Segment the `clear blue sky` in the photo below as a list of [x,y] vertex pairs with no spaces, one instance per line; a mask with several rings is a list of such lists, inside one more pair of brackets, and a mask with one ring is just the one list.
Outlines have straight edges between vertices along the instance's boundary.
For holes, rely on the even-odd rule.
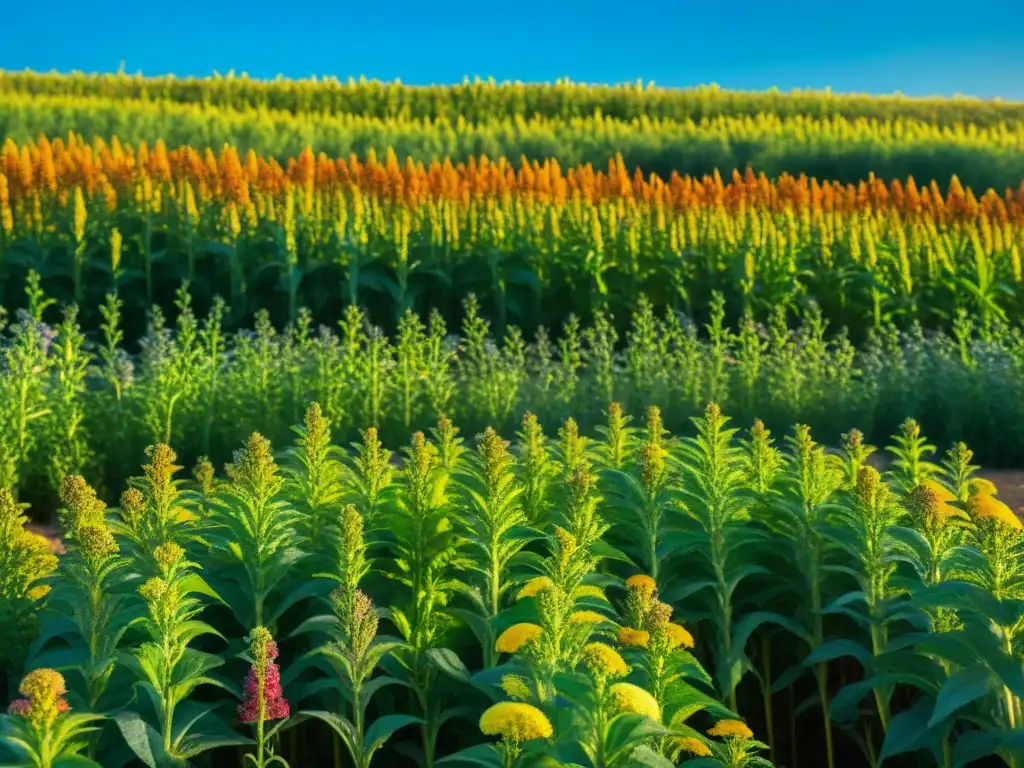
[[359,76],[417,84],[460,81],[464,75],[536,82],[566,77],[585,82],[653,81],[666,87],[715,82],[726,88],[752,89],[832,86],[833,90],[920,95],[961,93],[1024,100],[1024,0],[733,0],[656,0],[630,2],[603,0],[443,0],[415,2],[326,2],[175,0],[170,2],[53,0],[45,3],[11,0],[2,15],[5,27],[0,44],[0,69],[115,71],[123,59],[129,72],[204,76],[233,69],[257,77]]

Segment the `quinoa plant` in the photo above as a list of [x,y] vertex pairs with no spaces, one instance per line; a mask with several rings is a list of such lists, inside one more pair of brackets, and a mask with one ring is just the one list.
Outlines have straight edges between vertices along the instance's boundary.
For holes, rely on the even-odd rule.
[[205,685],[224,687],[223,683],[209,674],[224,663],[222,657],[196,649],[194,645],[199,638],[219,635],[216,629],[199,618],[206,605],[196,596],[200,583],[193,576],[195,564],[186,560],[184,550],[172,541],[155,547],[152,557],[159,574],[147,579],[137,591],[145,604],[145,615],[140,624],[145,639],[125,661],[136,676],[132,709],[123,709],[115,715],[115,720],[126,742],[138,758],[149,765],[161,765],[190,759],[212,748],[251,742],[223,728],[208,706],[187,700],[197,687]]
[[[614,482],[616,499],[612,504],[617,510],[616,520],[624,530],[629,530],[628,540],[633,540],[637,543],[626,550],[636,561],[644,566],[650,576],[657,581],[666,555],[664,546],[668,525],[669,511],[674,505],[674,493],[669,483],[670,468],[667,462],[668,449],[664,443],[665,432],[661,419],[660,409],[653,406],[648,409],[646,434],[639,448],[634,471],[630,473],[612,470],[604,475]],[[640,534],[638,541],[634,533],[638,528]]]
[[539,527],[548,521],[552,505],[551,492],[551,485],[558,472],[557,465],[551,456],[543,431],[543,427],[535,415],[528,412],[523,417],[521,431],[517,432],[518,440],[515,450],[517,454],[517,478],[522,491],[521,497],[523,510],[528,523]]
[[39,631],[38,614],[42,598],[48,594],[50,587],[44,580],[57,568],[58,561],[45,538],[26,529],[27,517],[8,489],[0,487],[0,626],[4,627],[4,641],[0,646],[0,669],[6,688],[19,676],[29,647]]
[[382,660],[405,645],[399,640],[378,635],[379,611],[359,586],[369,569],[362,518],[351,504],[344,513],[341,522],[341,544],[339,548],[339,585],[332,593],[330,599],[334,614],[329,624],[329,640],[314,651],[330,665],[333,678],[344,703],[341,712],[304,710],[304,714],[326,722],[332,727],[344,745],[353,764],[359,768],[368,768],[374,757],[395,731],[408,725],[424,723],[420,718],[399,714],[384,715],[367,726],[367,710],[375,693],[387,686],[399,684],[400,680],[386,675],[373,677]]
[[227,570],[216,582],[221,595],[227,597],[242,625],[270,626],[278,617],[293,586],[288,578],[292,569],[306,554],[294,539],[294,529],[302,523],[302,516],[282,493],[285,481],[271,452],[269,441],[254,432],[226,469],[231,482],[221,489],[207,536],[213,549],[225,563]]
[[[129,569],[130,561],[122,556],[107,515],[107,506],[81,476],[68,475],[61,485],[61,499],[65,506],[60,515],[68,551],[63,559],[50,599],[50,608],[66,620],[49,622],[36,640],[36,648],[43,649],[50,640],[61,639],[61,644],[43,651],[33,659],[34,666],[46,666],[49,659],[73,660],[64,670],[74,672],[74,697],[89,711],[102,711],[100,703],[109,701],[108,687],[119,658],[119,649],[125,634],[140,617],[129,604],[133,575]],[[71,621],[73,632],[65,629],[65,621]]]
[[0,745],[8,746],[22,765],[38,768],[60,768],[64,766],[79,766],[93,768],[101,765],[80,754],[87,743],[86,735],[97,729],[94,723],[103,719],[101,715],[72,712],[65,695],[67,693],[62,675],[53,669],[40,668],[26,674],[18,689],[21,696],[11,704],[8,715],[0,718]]
[[[706,589],[710,592],[707,603],[717,631],[715,650],[716,684],[733,712],[737,708],[738,661],[743,658],[745,639],[756,626],[738,625],[734,603],[734,593],[742,581],[762,572],[763,567],[748,559],[765,535],[747,523],[749,502],[744,493],[742,449],[733,442],[737,430],[726,427],[727,421],[716,404],[709,404],[702,419],[694,419],[698,437],[685,440],[679,457],[683,461],[682,502],[693,525],[669,537],[670,544],[680,556],[696,551],[707,564],[710,578],[698,581],[696,594]],[[762,619],[768,619],[770,614],[757,614]]]
[[314,402],[307,408],[302,426],[294,428],[297,438],[296,443],[290,450],[290,464],[283,472],[287,478],[287,494],[296,501],[299,511],[304,517],[305,538],[309,552],[323,550],[322,537],[329,529],[329,517],[343,495],[342,483],[343,467],[330,443],[331,437],[331,424],[325,417],[319,404]]
[[608,406],[606,412],[607,421],[605,425],[600,425],[595,429],[604,439],[598,449],[599,455],[599,467],[603,469],[623,470],[635,447],[634,442],[635,428],[631,427],[632,418],[625,413],[621,405],[616,402],[611,402]]
[[[288,764],[281,756],[274,753],[272,743],[276,734],[287,722],[290,710],[289,703],[282,695],[280,671],[276,662],[278,655],[277,645],[269,631],[264,627],[256,627],[249,635],[249,650],[245,657],[251,664],[245,680],[243,698],[238,710],[241,722],[253,724],[255,732],[256,754],[246,753],[245,760],[252,763],[256,768],[267,768],[276,765],[288,768]],[[276,721],[268,730],[265,724]]]
[[468,563],[459,551],[461,544],[454,520],[447,489],[449,474],[440,468],[437,447],[428,441],[422,433],[416,433],[407,452],[406,463],[391,515],[390,527],[395,539],[395,571],[390,574],[404,589],[401,603],[390,608],[389,615],[405,642],[405,647],[395,656],[405,680],[413,692],[422,716],[421,733],[424,765],[434,765],[437,738],[443,719],[442,703],[434,690],[438,667],[432,660],[431,652],[441,647],[444,635],[453,625],[453,616],[445,610],[452,595],[461,585],[455,567]]
[[146,448],[146,456],[150,463],[143,465],[143,476],[129,479],[129,488],[122,494],[119,518],[113,521],[115,531],[128,545],[128,554],[134,561],[136,570],[145,577],[156,574],[159,569],[153,558],[153,553],[159,545],[174,543],[182,545],[195,537],[194,525],[196,518],[193,500],[180,491],[180,481],[174,477],[183,468],[176,464],[177,456],[165,443]]
[[[814,442],[807,425],[797,425],[790,440],[790,454],[783,482],[784,490],[773,507],[773,527],[777,534],[791,546],[799,574],[794,588],[800,592],[799,604],[806,606],[807,615],[802,617],[803,630],[796,633],[808,641],[812,657],[825,640],[824,609],[830,596],[826,576],[830,571],[829,540],[825,533],[832,520],[835,507],[832,498],[843,482],[843,474],[839,461]],[[814,668],[822,713],[828,766],[834,766],[834,752],[831,722],[828,709],[828,663],[820,662]]]
[[461,484],[465,488],[466,508],[461,521],[465,528],[464,537],[470,550],[477,575],[473,590],[467,593],[484,621],[481,639],[484,650],[484,667],[489,668],[496,664],[494,623],[503,606],[505,596],[512,585],[510,566],[516,556],[536,534],[526,527],[527,519],[520,500],[523,488],[517,484],[512,468],[514,460],[506,444],[493,428],[488,428],[479,440],[478,459],[470,473]]

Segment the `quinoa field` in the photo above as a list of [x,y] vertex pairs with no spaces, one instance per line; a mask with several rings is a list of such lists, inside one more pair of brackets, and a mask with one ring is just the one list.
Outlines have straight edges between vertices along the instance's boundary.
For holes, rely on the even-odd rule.
[[0,73],[0,706],[0,765],[36,768],[376,768],[484,766],[490,768],[739,768],[1024,767],[1024,105],[1018,102],[849,95],[483,82],[424,87],[366,82]]

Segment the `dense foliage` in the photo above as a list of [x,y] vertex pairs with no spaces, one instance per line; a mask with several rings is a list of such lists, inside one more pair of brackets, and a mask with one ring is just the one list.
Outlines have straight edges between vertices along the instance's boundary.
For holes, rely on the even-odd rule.
[[726,325],[722,297],[713,299],[709,323],[702,328],[681,314],[657,312],[644,300],[621,335],[604,313],[586,327],[574,319],[528,343],[514,326],[498,338],[470,299],[461,325],[449,327],[439,315],[404,315],[395,335],[386,335],[353,306],[337,326],[317,328],[303,312],[295,325],[280,330],[260,311],[253,329],[232,333],[223,328],[226,306],[217,300],[206,317],[197,317],[184,285],[169,318],[157,309],[136,354],[122,346],[121,301],[111,293],[102,306],[103,330],[91,340],[81,331],[75,309],[59,310],[30,277],[28,309],[17,311],[0,333],[0,483],[41,510],[49,510],[66,474],[86,474],[106,493],[118,493],[131,460],[149,444],[169,441],[189,464],[204,455],[221,464],[248,433],[257,429],[276,443],[286,439],[308,401],[319,401],[343,445],[369,424],[392,442],[449,414],[472,435],[490,425],[508,433],[528,409],[550,424],[571,416],[588,432],[603,421],[606,403],[616,399],[635,417],[649,404],[658,405],[669,428],[683,431],[711,397],[745,423],[758,416],[778,431],[797,421],[811,425],[821,440],[836,446],[851,422],[879,442],[894,431],[905,413],[915,416],[942,445],[968,438],[987,466],[1019,466],[1024,454],[1021,430],[1006,427],[1024,421],[1024,340],[1020,327],[995,323],[987,328],[961,314],[952,334],[902,333],[887,323],[858,350],[841,333],[830,338],[820,312],[810,311],[791,329],[781,307],[764,326],[748,317],[735,326]]
[[[110,511],[81,476],[68,474],[60,486],[67,553],[46,561],[8,491],[0,492],[0,523],[14,535],[0,539],[0,607],[37,631],[4,643],[8,698],[16,697],[1,727],[10,758],[29,766],[215,765],[239,749],[256,765],[351,765],[540,765],[613,766],[751,766],[811,759],[823,765],[871,765],[904,754],[912,765],[962,766],[994,752],[1015,764],[1024,684],[1020,671],[1022,525],[991,484],[973,477],[972,453],[960,442],[939,458],[914,421],[903,422],[891,443],[892,469],[880,476],[859,431],[848,432],[840,455],[828,454],[798,425],[781,448],[759,420],[741,437],[714,404],[693,420],[695,437],[674,438],[653,406],[638,427],[613,403],[598,440],[584,438],[571,418],[549,439],[534,415],[526,415],[512,445],[490,428],[467,443],[444,417],[427,436],[417,431],[397,464],[372,427],[348,451],[332,446],[331,425],[314,403],[288,449],[275,457],[261,434],[248,436],[221,477],[203,461],[189,483],[178,479],[177,455],[164,443],[147,449],[145,469]],[[478,724],[482,742],[461,721]]]
[[926,182],[935,178],[945,185],[954,174],[974,188],[1015,186],[1024,175],[1024,135],[1019,121],[985,126],[970,124],[937,125],[927,120],[789,116],[718,116],[682,121],[643,117],[623,121],[600,115],[564,119],[524,116],[481,122],[452,118],[369,117],[363,114],[294,113],[248,107],[229,110],[200,103],[129,101],[98,97],[10,95],[0,99],[0,138],[24,142],[43,136],[57,137],[73,132],[105,139],[115,136],[132,143],[161,140],[169,144],[220,147],[227,143],[243,153],[250,150],[283,161],[308,147],[335,157],[392,151],[425,163],[445,157],[460,163],[482,155],[557,162],[564,167],[590,163],[600,168],[619,155],[627,166],[668,177],[672,172],[696,176],[750,167],[773,178],[787,172],[854,183],[875,174],[887,179],[912,176]]
[[169,311],[178,283],[188,278],[202,306],[218,293],[229,298],[229,327],[236,327],[264,307],[279,324],[296,319],[299,306],[309,306],[316,322],[336,323],[345,304],[371,307],[374,321],[393,330],[405,311],[439,309],[449,323],[458,322],[464,296],[473,291],[501,337],[507,323],[516,323],[531,337],[539,325],[561,326],[571,313],[588,322],[601,309],[624,321],[644,294],[658,307],[674,307],[704,320],[711,291],[722,291],[732,320],[748,310],[763,323],[777,307],[801,307],[814,300],[835,329],[845,325],[856,342],[885,321],[950,329],[959,310],[971,312],[980,324],[1024,317],[1021,258],[1024,241],[1024,187],[977,196],[954,180],[947,189],[874,179],[849,186],[788,176],[773,183],[763,176],[733,174],[732,180],[631,175],[621,162],[611,162],[606,172],[584,167],[563,171],[555,162],[514,165],[482,158],[467,165],[400,163],[397,157],[337,160],[306,151],[285,165],[225,146],[219,154],[206,150],[82,142],[75,137],[20,146],[8,141],[0,158],[0,242],[7,307],[20,298],[26,269],[36,269],[53,295],[81,306],[85,327],[96,328],[102,295],[116,288],[135,301],[128,308],[130,341],[138,336],[141,316],[155,303]]
[[[818,766],[1024,765],[1024,526],[977,467],[1024,462],[1024,137],[1022,104],[850,96],[469,83],[451,87],[0,73],[0,704],[0,763],[35,768],[403,766],[628,768]],[[43,522],[59,535],[53,542],[33,531]]]

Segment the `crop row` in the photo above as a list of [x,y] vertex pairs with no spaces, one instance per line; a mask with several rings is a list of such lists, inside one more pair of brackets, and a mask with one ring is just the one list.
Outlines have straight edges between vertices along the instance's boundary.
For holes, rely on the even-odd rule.
[[570,418],[551,440],[536,417],[526,417],[513,446],[491,428],[467,442],[449,419],[413,436],[397,466],[372,427],[347,452],[332,445],[331,424],[313,403],[287,450],[276,456],[260,433],[247,438],[221,476],[204,460],[185,484],[171,448],[158,443],[114,510],[79,475],[67,475],[60,486],[66,551],[58,560],[26,522],[10,491],[0,490],[0,608],[6,634],[0,652],[13,705],[0,723],[0,749],[28,766],[220,765],[240,748],[257,765],[341,765],[344,751],[355,766],[472,764],[505,768],[569,763],[584,768],[696,766],[771,766],[765,758],[829,766],[873,765],[905,754],[912,765],[962,766],[994,753],[1011,766],[1020,759],[1023,682],[1020,665],[1024,527],[988,482],[974,477],[973,454],[960,442],[939,458],[911,419],[903,423],[887,449],[896,462],[881,476],[859,431],[847,433],[841,455],[827,454],[802,425],[780,446],[760,421],[741,437],[713,403],[694,419],[695,437],[673,438],[653,406],[637,427],[613,404],[599,439],[586,440]]
[[430,425],[445,413],[473,434],[489,425],[510,433],[529,410],[549,424],[573,416],[587,433],[603,421],[608,402],[617,401],[633,416],[649,404],[658,405],[669,428],[683,429],[711,397],[748,424],[757,416],[779,431],[797,420],[813,427],[822,440],[836,446],[843,431],[856,424],[870,439],[883,439],[897,428],[900,415],[913,414],[943,446],[969,439],[986,465],[1016,466],[1024,456],[1022,433],[1011,425],[1024,423],[1024,350],[1019,329],[996,324],[986,329],[962,314],[952,335],[902,334],[887,324],[858,349],[842,334],[828,336],[820,313],[811,312],[792,330],[780,308],[765,327],[748,318],[733,329],[725,325],[722,297],[715,297],[708,325],[702,328],[677,313],[658,313],[644,300],[621,335],[604,313],[587,327],[571,319],[555,338],[541,333],[529,344],[515,327],[497,339],[470,298],[462,325],[449,328],[439,314],[404,316],[394,337],[386,336],[352,305],[338,326],[316,328],[304,312],[293,327],[277,331],[264,311],[257,315],[254,329],[231,334],[224,329],[225,303],[216,301],[207,317],[198,319],[183,286],[170,319],[156,309],[137,348],[124,348],[120,300],[111,294],[101,307],[102,333],[87,341],[72,307],[61,313],[30,278],[28,309],[18,311],[3,330],[0,380],[0,483],[43,511],[52,508],[60,482],[67,474],[87,474],[107,495],[123,488],[124,470],[148,443],[169,442],[190,464],[202,456],[223,462],[246,433],[257,429],[276,443],[287,439],[306,402],[319,401],[341,441],[356,439],[362,425],[374,425],[390,442]]
[[849,119],[864,118],[885,121],[906,118],[947,126],[972,124],[981,127],[1024,120],[1024,103],[968,98],[916,98],[807,91],[736,92],[705,86],[689,89],[664,89],[642,84],[586,85],[563,81],[552,84],[497,83],[479,80],[444,86],[413,86],[360,79],[343,82],[333,78],[261,81],[244,77],[182,78],[116,74],[58,74],[0,71],[0,95],[99,97],[127,101],[140,100],[204,105],[234,110],[255,108],[326,115],[351,114],[369,117],[444,118],[481,122],[536,116],[559,120],[598,115],[626,121],[641,117],[681,121],[718,117],[801,116],[824,119],[840,115]]
[[70,132],[109,139],[113,135],[131,143],[162,140],[170,145],[231,146],[282,159],[299,154],[305,147],[334,156],[384,154],[388,149],[422,162],[447,157],[462,162],[479,155],[556,161],[564,167],[589,163],[601,167],[619,154],[630,169],[637,166],[666,177],[673,172],[697,176],[749,167],[773,178],[787,172],[856,183],[874,173],[882,177],[947,181],[954,175],[975,188],[1016,186],[1024,176],[1024,122],[1007,122],[979,128],[973,125],[938,126],[926,121],[899,118],[889,121],[861,118],[758,115],[745,117],[721,116],[681,122],[643,117],[627,121],[592,116],[563,120],[520,116],[475,124],[459,119],[378,118],[355,115],[296,114],[256,109],[227,110],[203,105],[56,96],[15,96],[0,100],[0,140],[28,141],[42,136],[65,136]]
[[960,309],[974,313],[981,323],[1023,317],[1021,255],[1024,244],[1024,187],[976,195],[954,179],[948,188],[874,179],[854,185],[734,174],[731,180],[630,175],[620,161],[599,172],[587,166],[564,171],[555,162],[513,164],[481,158],[466,165],[399,163],[397,157],[341,160],[306,152],[282,165],[248,152],[137,147],[70,139],[19,146],[8,141],[0,158],[0,251],[5,265],[6,303],[17,302],[26,268],[37,269],[54,295],[87,308],[98,305],[107,291],[121,286],[140,300],[133,313],[157,303],[167,310],[180,279],[187,279],[204,302],[217,293],[228,296],[234,327],[259,308],[270,308],[276,321],[295,320],[299,306],[309,305],[317,321],[335,322],[344,303],[373,304],[375,321],[391,328],[407,309],[440,309],[449,322],[457,321],[461,300],[472,290],[501,333],[513,321],[531,335],[539,325],[559,326],[571,312],[586,320],[599,308],[623,319],[645,292],[658,307],[676,307],[703,318],[711,290],[724,292],[731,318],[748,310],[761,321],[777,306],[800,307],[814,299],[834,326],[846,326],[855,340],[886,320],[947,328]]

